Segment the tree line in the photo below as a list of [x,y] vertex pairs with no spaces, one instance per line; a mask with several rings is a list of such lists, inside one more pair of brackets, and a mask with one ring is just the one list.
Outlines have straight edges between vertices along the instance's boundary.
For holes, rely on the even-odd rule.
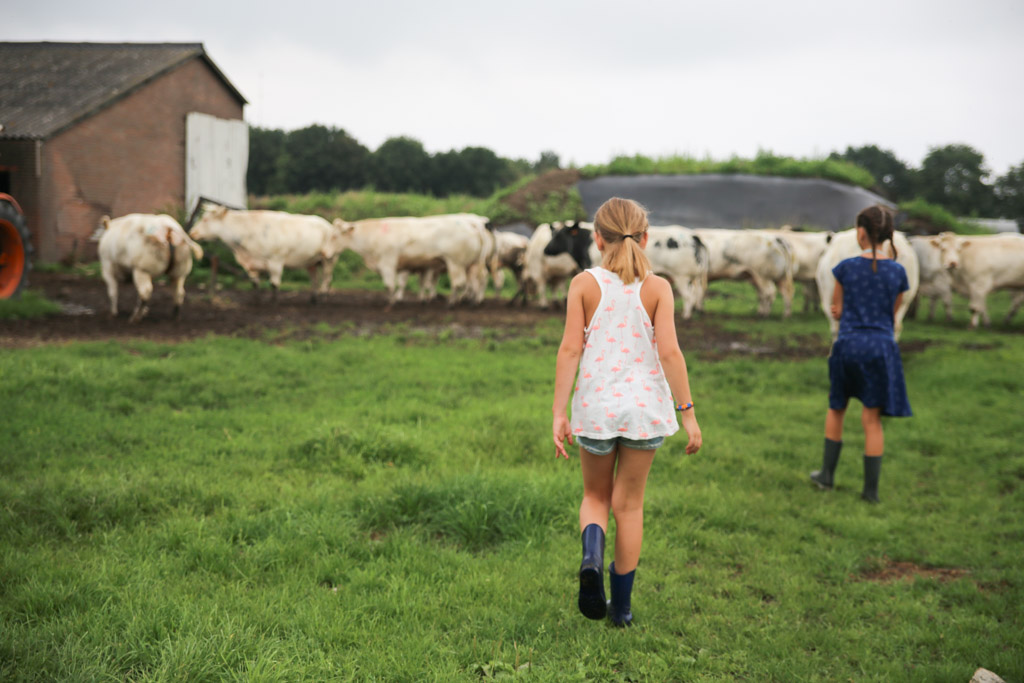
[[956,216],[971,217],[1003,217],[1024,221],[1024,162],[1011,168],[1003,175],[993,178],[982,153],[970,146],[961,143],[929,148],[919,168],[910,167],[891,152],[874,145],[847,148],[844,153],[832,152],[828,158],[851,162],[870,172],[876,180],[875,192],[897,203],[920,198],[946,209]]
[[[258,195],[305,194],[316,191],[355,190],[370,187],[383,192],[408,192],[443,197],[460,194],[485,198],[529,173],[538,173],[561,167],[558,154],[545,150],[536,161],[502,158],[486,147],[473,147],[430,154],[418,140],[403,136],[389,138],[373,152],[342,129],[317,124],[291,131],[251,127],[247,181],[250,194]],[[981,153],[968,145],[952,144],[931,148],[917,169],[897,158],[893,152],[872,145],[849,147],[843,152],[832,152],[828,158],[853,163],[871,173],[876,181],[875,192],[896,203],[921,198],[958,216],[991,217],[1000,216],[1024,221],[1024,162],[993,179]]]
[[256,195],[303,194],[315,191],[350,190],[370,187],[383,192],[408,192],[442,197],[457,194],[486,197],[527,174],[543,172],[560,166],[559,156],[553,152],[542,152],[537,162],[503,158],[488,148],[474,147],[429,154],[419,141],[405,136],[389,138],[372,152],[342,129],[317,124],[288,132],[278,129],[250,128],[247,185],[250,193]]

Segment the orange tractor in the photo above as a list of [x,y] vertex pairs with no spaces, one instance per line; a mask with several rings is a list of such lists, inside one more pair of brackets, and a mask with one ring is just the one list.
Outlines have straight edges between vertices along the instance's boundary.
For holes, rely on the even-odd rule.
[[32,249],[27,226],[20,205],[9,195],[0,192],[0,299],[6,299],[18,294],[27,282],[27,275],[31,265],[30,257]]

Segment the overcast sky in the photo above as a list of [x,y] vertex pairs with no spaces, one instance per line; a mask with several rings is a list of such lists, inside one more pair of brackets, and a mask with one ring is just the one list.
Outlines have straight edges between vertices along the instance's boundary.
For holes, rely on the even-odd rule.
[[630,0],[573,2],[554,0],[395,0],[256,2],[97,0],[38,0],[5,3],[0,41],[198,42],[249,102],[244,115],[251,125],[291,130],[315,123],[340,127],[372,150],[391,136],[406,135],[420,140],[430,153],[483,145],[503,156],[535,160],[544,149],[557,152],[564,163],[603,163],[620,154],[750,157],[763,148],[787,156],[818,157],[848,147],[875,143],[916,168],[931,147],[963,142],[979,150],[995,175],[1024,162],[1024,4],[1021,0],[805,1]]

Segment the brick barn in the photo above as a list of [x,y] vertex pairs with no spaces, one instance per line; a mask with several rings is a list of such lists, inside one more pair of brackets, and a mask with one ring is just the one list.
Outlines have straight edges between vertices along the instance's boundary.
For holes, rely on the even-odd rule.
[[197,194],[244,206],[249,132],[242,118],[245,99],[206,54],[202,44],[7,43],[0,43],[0,189],[14,196],[24,211],[38,261],[96,258],[96,244],[89,240],[103,214],[115,217],[134,212],[180,214]]

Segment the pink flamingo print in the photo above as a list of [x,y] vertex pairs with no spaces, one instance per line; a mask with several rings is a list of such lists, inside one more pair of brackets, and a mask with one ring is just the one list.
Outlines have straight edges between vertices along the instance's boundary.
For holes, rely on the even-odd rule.
[[626,318],[624,315],[623,321],[617,324],[617,328],[621,329],[625,329],[627,326]]
[[652,376],[660,374],[658,368],[655,368],[649,371],[649,375],[653,375]]
[[642,381],[642,388],[646,391],[652,391],[652,386],[648,385],[647,385],[645,381]]
[[656,425],[654,426],[661,424],[661,420],[660,419],[656,419],[651,421],[651,425]]
[[584,379],[589,379],[592,377],[591,373],[587,372],[585,372],[585,373],[583,376]]
[[628,432],[628,425],[621,427],[616,431],[621,432]]
[[606,417],[606,418],[611,419],[615,418],[616,416],[615,414],[611,412],[609,408],[605,407]]
[[618,372],[622,370],[622,369],[621,365],[616,365],[611,368],[611,370],[614,372]]
[[631,383],[635,381],[635,377],[631,375],[630,376],[625,379],[625,380],[627,383]]
[[606,277],[602,277],[602,282],[606,284],[610,284],[612,281],[611,279]]
[[597,422],[593,420],[591,420],[592,428],[595,432],[601,432],[602,430],[601,426],[597,424]]
[[610,344],[614,343],[617,341],[614,337],[610,335],[606,337],[606,342]]
[[581,404],[583,408],[589,407],[589,403],[585,401],[581,401],[583,402]]
[[601,386],[595,387],[595,392],[601,392],[604,390],[604,386],[603,385]]
[[620,392],[617,391],[612,394],[615,398],[620,398],[624,396],[625,395]]
[[645,439],[648,438],[649,434],[645,431],[641,431],[640,433],[640,437],[641,439]]
[[630,347],[625,346],[620,347],[620,352],[624,354],[629,354],[631,351]]
[[582,433],[583,429],[582,427],[578,427],[573,430],[576,434]]
[[625,288],[623,293],[628,295],[634,293],[634,290],[630,288]]
[[644,361],[645,355],[645,351],[642,351],[639,357],[634,358],[634,362],[638,363],[642,363]]
[[636,406],[642,408],[646,407],[646,403],[642,402],[639,398],[638,396],[634,396],[635,400]]
[[600,356],[595,359],[596,362],[600,362],[604,360],[605,359],[604,352],[602,352]]
[[635,326],[633,326],[632,329],[632,336],[638,339],[642,337],[641,333],[637,330]]
[[605,307],[605,312],[610,312],[608,313],[614,312],[615,308],[615,301],[613,300],[609,306]]

